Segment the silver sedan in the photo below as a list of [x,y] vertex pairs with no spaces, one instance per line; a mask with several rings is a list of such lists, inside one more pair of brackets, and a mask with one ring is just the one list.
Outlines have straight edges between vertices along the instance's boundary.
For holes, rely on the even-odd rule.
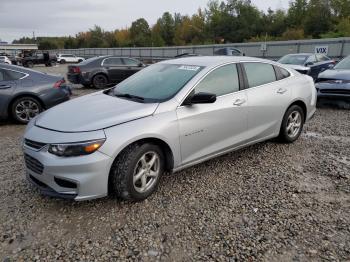
[[242,57],[189,57],[161,62],[146,68],[112,88],[75,99],[55,107],[43,113],[29,123],[24,135],[23,147],[28,179],[45,194],[78,200],[86,200],[113,194],[120,198],[132,200],[143,200],[155,191],[162,175],[166,171],[175,172],[218,156],[262,141],[278,137],[282,142],[291,143],[297,140],[301,133],[304,123],[315,114],[316,92],[312,78],[302,74],[275,62],[254,58]]

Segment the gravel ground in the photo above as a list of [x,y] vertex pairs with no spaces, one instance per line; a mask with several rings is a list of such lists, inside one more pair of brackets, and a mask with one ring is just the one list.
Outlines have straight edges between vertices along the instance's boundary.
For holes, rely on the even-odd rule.
[[[198,165],[179,173],[163,176],[158,192],[147,200],[139,203],[122,202],[111,197],[88,202],[75,202],[44,197],[26,181],[19,141],[25,127],[7,123],[0,124],[0,141],[3,149],[0,153],[0,258],[6,261],[18,261],[39,260],[43,261],[64,260],[90,261],[94,260],[181,261],[204,260],[231,261],[350,261],[350,111],[326,108],[318,110],[317,115],[306,126],[301,138],[290,146],[271,141],[258,144]],[[75,96],[95,91],[77,88],[73,91]],[[48,69],[53,72],[64,72],[64,66]]]

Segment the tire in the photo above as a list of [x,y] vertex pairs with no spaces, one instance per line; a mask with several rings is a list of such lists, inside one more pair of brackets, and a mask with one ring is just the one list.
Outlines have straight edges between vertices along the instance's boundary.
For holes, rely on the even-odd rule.
[[11,114],[14,120],[19,123],[23,124],[27,124],[30,120],[39,114],[43,111],[43,109],[39,101],[36,99],[32,97],[22,97],[17,99],[12,103],[11,108]]
[[[161,177],[164,172],[164,154],[160,147],[156,145],[147,143],[143,144],[138,144],[136,143],[129,146],[121,152],[114,162],[111,169],[109,180],[109,189],[110,193],[124,200],[141,201],[145,199],[155,192],[158,186]],[[155,157],[153,165],[150,161]]]
[[98,74],[93,77],[92,82],[93,87],[97,89],[101,89],[106,88],[108,84],[108,80],[107,76],[106,76],[103,74]]
[[285,114],[283,118],[279,136],[279,140],[282,142],[287,143],[292,143],[296,141],[299,137],[302,131],[304,123],[305,115],[304,117],[305,114],[303,110],[300,106],[296,105],[291,105],[293,106],[289,107]]
[[63,59],[61,60],[60,61],[61,64],[65,64],[67,62]]
[[30,61],[26,62],[26,67],[31,68],[35,67],[34,66],[34,63]]
[[84,60],[80,59],[79,58],[78,63],[80,63]]

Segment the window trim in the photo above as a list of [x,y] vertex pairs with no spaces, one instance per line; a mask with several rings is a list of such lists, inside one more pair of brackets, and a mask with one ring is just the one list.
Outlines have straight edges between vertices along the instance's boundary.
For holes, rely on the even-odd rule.
[[15,81],[22,80],[28,77],[29,75],[30,74],[19,71],[5,68],[1,67],[0,68],[0,69],[5,70],[6,72],[6,70],[18,73],[24,74],[24,76],[18,79],[14,80],[2,80],[5,81]]
[[240,75],[241,73],[239,69],[239,62],[226,62],[228,63],[221,64],[217,66],[216,66],[203,75],[192,87],[181,100],[178,107],[177,108],[185,107],[187,105],[183,105],[184,102],[187,98],[198,85],[202,80],[215,70],[228,65],[236,65],[239,82],[239,90],[226,94],[219,96],[216,97],[219,98],[234,94],[237,94],[245,90],[244,88],[245,87],[241,85],[242,83],[242,79],[241,81],[242,76]]
[[125,66],[124,62],[122,57],[107,57],[103,59],[101,63],[101,66],[105,66],[104,65],[105,60],[115,58],[119,58],[121,60],[122,64],[120,65],[113,65],[113,67],[118,67]]

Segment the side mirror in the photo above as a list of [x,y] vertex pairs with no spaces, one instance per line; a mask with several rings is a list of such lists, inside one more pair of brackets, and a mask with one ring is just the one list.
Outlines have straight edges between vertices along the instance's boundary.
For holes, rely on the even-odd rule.
[[312,62],[308,62],[304,65],[307,66],[311,66],[315,64]]
[[200,104],[205,104],[214,103],[216,100],[216,95],[211,93],[200,92],[200,93],[195,94],[191,95],[185,100],[183,104],[185,105]]

